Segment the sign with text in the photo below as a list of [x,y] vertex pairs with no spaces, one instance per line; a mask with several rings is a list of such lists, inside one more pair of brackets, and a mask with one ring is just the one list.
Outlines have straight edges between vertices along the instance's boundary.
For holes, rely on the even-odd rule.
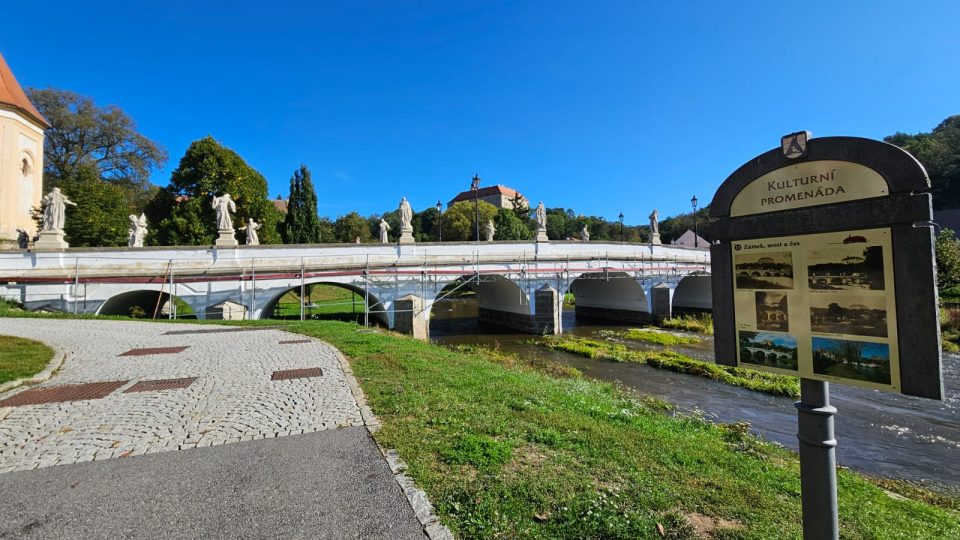
[[731,242],[738,358],[739,365],[772,372],[884,390],[899,390],[899,355],[890,229],[866,230],[760,239]]
[[730,211],[732,217],[827,204],[884,196],[888,194],[887,184],[883,177],[874,170],[856,163],[832,160],[823,160],[792,165],[767,173],[753,181],[742,190],[733,201]]
[[779,146],[747,161],[722,183],[709,207],[716,362],[800,377],[804,380],[833,382],[942,400],[943,392],[930,186],[926,172],[913,156],[892,144],[854,137],[811,138],[806,131],[786,135]]

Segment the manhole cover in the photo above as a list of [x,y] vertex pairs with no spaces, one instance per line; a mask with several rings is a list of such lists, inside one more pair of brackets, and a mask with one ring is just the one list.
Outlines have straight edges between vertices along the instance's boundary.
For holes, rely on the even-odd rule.
[[145,381],[140,381],[124,391],[124,393],[165,390],[172,389],[181,389],[189,387],[196,379],[195,376],[190,378],[168,379]]
[[187,349],[189,346],[178,346],[174,347],[143,348],[129,350],[119,355],[120,356],[137,356],[161,354],[172,354],[181,352]]
[[289,340],[279,341],[279,344],[301,344],[310,343],[313,341],[309,339],[300,339],[298,340]]
[[125,385],[128,381],[112,381],[108,382],[102,382],[46,387],[36,388],[24,391],[0,402],[0,407],[7,406],[15,406],[97,399],[105,397],[115,390]]
[[322,375],[322,371],[321,368],[306,368],[302,369],[298,369],[274,371],[271,378],[274,381],[279,380],[296,379],[301,378],[318,377]]

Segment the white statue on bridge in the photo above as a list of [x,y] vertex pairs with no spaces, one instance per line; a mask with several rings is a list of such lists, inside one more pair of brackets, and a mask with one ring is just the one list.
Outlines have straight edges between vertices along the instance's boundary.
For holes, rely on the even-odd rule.
[[658,216],[658,212],[655,208],[649,217],[651,234],[659,235]]
[[399,205],[398,212],[401,222],[401,231],[412,230],[412,218],[413,216],[411,206],[405,197],[403,196]]
[[487,222],[485,230],[486,241],[493,242],[496,231],[494,223],[492,219]]
[[232,233],[234,229],[231,212],[236,212],[236,206],[229,193],[224,193],[223,195],[214,198],[211,205],[216,212],[218,231],[228,231]]
[[257,223],[253,218],[248,218],[248,221],[244,229],[246,236],[246,245],[260,245],[259,239],[258,235],[256,231],[261,228],[262,225]]
[[388,232],[391,228],[388,222],[385,221],[385,219],[381,219],[379,224],[380,238],[380,242],[384,244],[389,243],[388,238]]
[[585,242],[589,242],[590,238],[590,234],[587,225],[584,225],[581,232],[581,240]]
[[69,200],[66,196],[62,194],[59,187],[55,187],[51,192],[42,199],[43,213],[43,219],[42,230],[47,231],[62,231],[65,220],[65,209],[66,205],[77,206],[77,204]]
[[130,223],[128,233],[128,247],[143,247],[145,238],[148,231],[146,216],[142,213],[139,218],[133,214],[129,215],[128,218]]
[[539,203],[535,213],[537,224],[537,229],[536,242],[548,242],[547,231],[547,217],[544,205],[541,200]]

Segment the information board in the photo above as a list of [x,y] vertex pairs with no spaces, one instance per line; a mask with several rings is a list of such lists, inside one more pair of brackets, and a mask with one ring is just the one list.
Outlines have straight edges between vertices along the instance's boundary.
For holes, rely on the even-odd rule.
[[738,364],[755,369],[884,390],[899,391],[900,379],[895,289],[890,228],[875,229],[736,241],[731,242]]

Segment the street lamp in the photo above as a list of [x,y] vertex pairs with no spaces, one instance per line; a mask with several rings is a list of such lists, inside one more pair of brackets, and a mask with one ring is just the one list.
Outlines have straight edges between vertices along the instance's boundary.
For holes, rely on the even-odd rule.
[[621,212],[618,217],[619,217],[620,229],[620,239],[622,243],[624,240],[624,226],[623,224],[624,220],[624,216],[622,212]]
[[436,206],[438,212],[438,216],[437,220],[439,236],[439,241],[442,242],[442,204],[440,200],[438,200]]
[[698,229],[697,210],[698,198],[694,195],[691,199],[691,203],[693,208],[694,230],[695,236],[694,240],[696,249],[698,246]]
[[475,216],[476,238],[476,242],[480,242],[479,225],[479,218],[478,195],[480,179],[476,173],[472,180],[471,189],[474,193],[475,203]]

